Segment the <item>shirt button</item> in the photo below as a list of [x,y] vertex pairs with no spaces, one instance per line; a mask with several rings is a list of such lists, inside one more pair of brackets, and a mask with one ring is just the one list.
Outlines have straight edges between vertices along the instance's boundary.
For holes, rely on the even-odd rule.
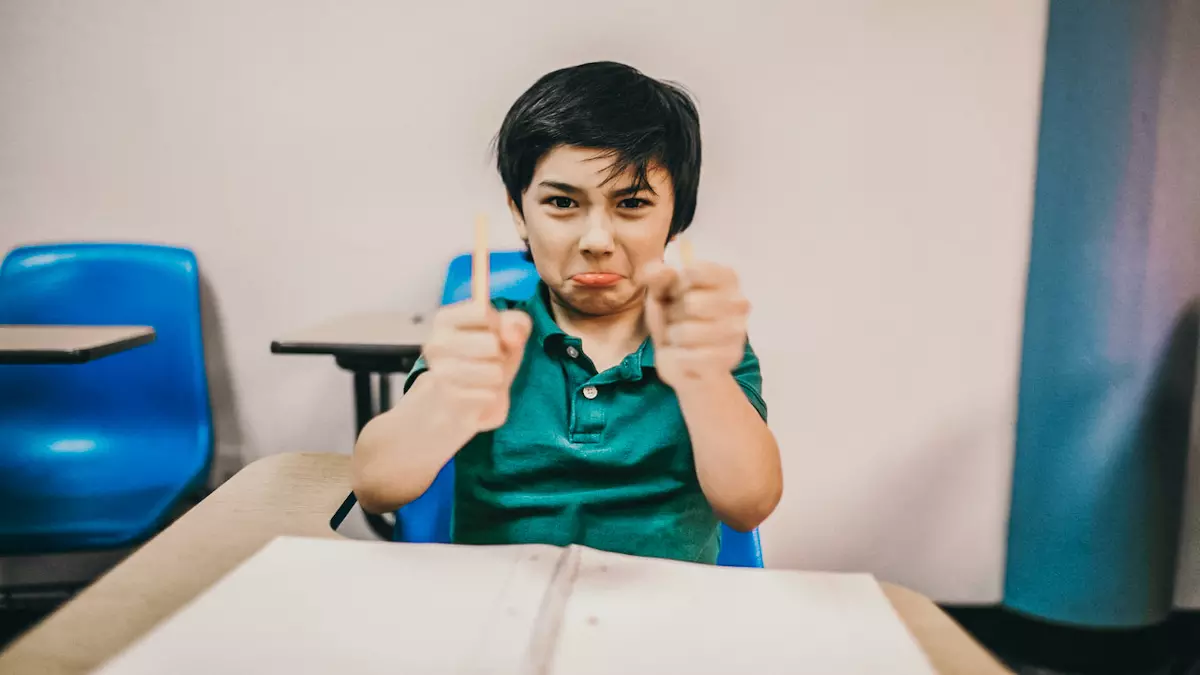
[[598,391],[597,387],[590,385],[583,387],[582,393],[585,398],[591,400],[596,398],[598,394]]
[[573,359],[579,357],[579,351],[576,347],[572,346],[567,346],[566,352],[569,357]]

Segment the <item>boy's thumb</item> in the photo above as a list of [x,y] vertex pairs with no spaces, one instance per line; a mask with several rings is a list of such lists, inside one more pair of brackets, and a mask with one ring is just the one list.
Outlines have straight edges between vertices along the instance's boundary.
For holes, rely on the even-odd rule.
[[500,336],[507,354],[511,357],[516,355],[523,354],[525,344],[531,334],[532,324],[530,316],[523,311],[506,311],[500,313]]
[[652,300],[657,299],[661,300],[668,298],[672,286],[678,277],[677,271],[661,261],[654,261],[644,266],[642,270],[643,281],[647,289],[648,298]]

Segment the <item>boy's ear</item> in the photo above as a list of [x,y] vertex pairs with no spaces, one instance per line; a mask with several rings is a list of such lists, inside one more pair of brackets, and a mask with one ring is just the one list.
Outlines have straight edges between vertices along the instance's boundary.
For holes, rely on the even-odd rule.
[[523,240],[528,241],[527,229],[523,215],[517,203],[509,195],[508,204],[518,236]]

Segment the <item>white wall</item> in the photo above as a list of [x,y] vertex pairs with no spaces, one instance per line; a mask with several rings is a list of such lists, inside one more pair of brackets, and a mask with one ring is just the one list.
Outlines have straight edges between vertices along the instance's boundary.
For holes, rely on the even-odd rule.
[[209,323],[220,455],[244,461],[286,450],[349,451],[352,436],[350,379],[325,358],[270,356],[268,342],[281,333],[351,309],[428,306],[436,299],[445,262],[468,245],[472,216],[483,208],[504,223],[503,194],[488,165],[487,146],[510,102],[539,75],[555,67],[604,58],[627,61],[653,75],[682,81],[699,97],[707,161],[694,237],[698,253],[737,265],[755,307],[752,337],[764,363],[772,424],[785,451],[786,499],[763,532],[771,565],[867,570],[951,602],[994,602],[1000,595],[1046,5],[985,0],[699,3],[676,0],[594,3],[215,0],[205,2],[0,0],[0,248],[42,239],[133,239],[185,244],[197,252],[217,308]]

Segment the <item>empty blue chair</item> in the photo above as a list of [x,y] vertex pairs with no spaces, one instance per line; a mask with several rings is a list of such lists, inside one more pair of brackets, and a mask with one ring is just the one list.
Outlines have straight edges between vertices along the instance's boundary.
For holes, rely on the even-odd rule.
[[[398,511],[395,533],[402,541],[447,543],[450,538],[453,498],[454,468],[452,460],[442,470],[424,494]],[[515,300],[529,299],[537,287],[538,277],[533,264],[526,260],[523,251],[499,251],[490,253],[490,283],[492,296]],[[717,564],[734,567],[763,567],[760,539],[757,529],[747,533],[736,531],[722,524],[721,545]],[[460,255],[450,262],[442,298],[443,306],[470,298],[471,255]]]
[[11,251],[0,267],[0,324],[150,325],[157,333],[154,343],[79,365],[0,365],[0,554],[45,553],[125,546],[149,537],[168,519],[174,507],[205,484],[212,451],[211,418],[201,333],[198,269],[194,254],[184,249],[152,245],[75,243],[21,247]]

